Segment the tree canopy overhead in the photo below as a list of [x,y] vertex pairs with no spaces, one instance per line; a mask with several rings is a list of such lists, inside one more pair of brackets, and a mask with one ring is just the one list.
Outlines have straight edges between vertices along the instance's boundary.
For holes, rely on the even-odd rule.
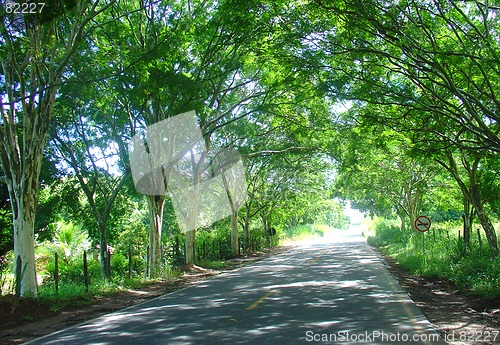
[[[397,214],[406,229],[420,211],[444,206],[431,202],[422,195],[423,188],[471,217],[476,214],[487,236],[493,256],[499,253],[492,219],[497,213],[498,202],[488,188],[498,188],[499,117],[500,27],[498,16],[500,5],[486,1],[415,0],[391,1],[361,0],[267,1],[118,0],[114,1],[58,1],[36,16],[20,16],[2,11],[0,56],[2,60],[0,84],[2,115],[0,122],[0,163],[11,209],[15,253],[27,266],[22,283],[21,294],[36,294],[34,253],[35,215],[42,167],[56,166],[61,175],[76,176],[100,231],[101,248],[105,248],[109,229],[105,223],[119,200],[139,197],[131,191],[127,150],[134,135],[144,133],[149,125],[187,111],[195,110],[207,149],[237,149],[243,157],[249,196],[242,210],[233,210],[231,227],[235,239],[240,221],[247,241],[252,219],[260,219],[265,229],[271,221],[287,224],[287,219],[305,219],[305,214],[334,195],[349,200],[364,210],[380,214]],[[149,213],[149,263],[152,276],[162,259],[162,234],[176,232],[169,218],[164,225],[163,214],[171,212],[168,196],[146,196]],[[185,240],[186,262],[195,260],[193,245],[197,240],[193,231]],[[445,189],[452,189],[453,200],[448,202]],[[39,219],[48,221],[57,217],[41,215]]]

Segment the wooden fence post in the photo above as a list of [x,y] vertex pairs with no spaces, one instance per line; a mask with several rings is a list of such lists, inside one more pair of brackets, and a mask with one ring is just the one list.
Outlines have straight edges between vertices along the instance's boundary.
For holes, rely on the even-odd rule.
[[87,293],[89,289],[89,281],[88,268],[87,257],[87,253],[85,250],[83,253],[83,262],[84,276],[85,292]]
[[111,279],[111,252],[109,248],[107,251],[107,271],[109,279]]
[[54,254],[55,263],[54,270],[54,278],[55,288],[56,294],[58,294],[59,284],[59,277],[58,260],[58,254],[56,251]]
[[477,228],[478,243],[479,243],[480,250],[482,250],[482,240],[480,232],[480,230],[481,229]]
[[131,248],[129,245],[128,252],[128,277],[130,280],[131,276],[132,261]]

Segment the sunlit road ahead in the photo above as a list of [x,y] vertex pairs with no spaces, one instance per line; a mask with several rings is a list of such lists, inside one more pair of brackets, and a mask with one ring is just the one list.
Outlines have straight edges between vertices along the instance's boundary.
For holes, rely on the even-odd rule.
[[197,285],[97,319],[33,341],[33,344],[271,344],[297,344],[323,343],[361,344],[413,343],[418,344],[444,343],[428,322],[384,267],[383,261],[368,247],[361,236],[352,232],[345,232],[329,239],[328,243],[306,243],[283,254],[225,274]]

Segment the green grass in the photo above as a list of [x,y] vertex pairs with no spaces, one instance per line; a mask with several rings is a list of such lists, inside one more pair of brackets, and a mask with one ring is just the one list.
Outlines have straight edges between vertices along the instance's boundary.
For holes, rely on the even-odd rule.
[[[54,286],[41,286],[38,295],[38,300],[42,303],[46,304],[52,312],[57,312],[71,305],[84,305],[91,302],[92,298],[93,297],[99,294],[95,286],[89,287],[89,291],[87,294],[84,286],[80,284],[64,284],[59,287],[59,289],[56,293]],[[99,293],[103,293],[102,289]]]
[[[431,230],[424,234],[408,230],[404,232],[399,229],[396,222],[379,218],[372,222],[368,232],[368,242],[379,248],[387,255],[394,258],[403,267],[412,273],[431,278],[452,280],[461,291],[489,298],[500,297],[500,258],[494,258],[490,257],[486,240],[483,233],[473,233],[469,252],[465,253],[463,242],[459,235],[461,223],[436,223]],[[481,240],[477,237],[481,235]]]
[[156,282],[165,278],[161,277],[156,279],[149,279],[138,277],[135,278],[117,279],[110,281],[102,280],[104,279],[97,280],[90,284],[88,292],[86,292],[84,284],[74,283],[64,283],[59,285],[57,292],[53,284],[40,286],[38,294],[38,300],[42,303],[48,305],[51,311],[56,312],[64,309],[69,306],[81,306],[92,303],[97,296],[107,296],[126,289],[133,288],[139,288]]
[[209,269],[220,270],[224,269],[228,267],[228,265],[225,261],[221,260],[212,261],[210,260],[205,259],[196,264],[201,267]]

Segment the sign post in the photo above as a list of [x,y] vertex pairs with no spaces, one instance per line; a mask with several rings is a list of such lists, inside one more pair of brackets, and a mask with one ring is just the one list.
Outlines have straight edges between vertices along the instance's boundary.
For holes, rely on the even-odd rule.
[[431,220],[426,216],[420,216],[415,219],[414,225],[416,230],[422,233],[422,247],[424,258],[424,264],[426,260],[425,253],[425,232],[426,232],[430,229],[431,225]]

